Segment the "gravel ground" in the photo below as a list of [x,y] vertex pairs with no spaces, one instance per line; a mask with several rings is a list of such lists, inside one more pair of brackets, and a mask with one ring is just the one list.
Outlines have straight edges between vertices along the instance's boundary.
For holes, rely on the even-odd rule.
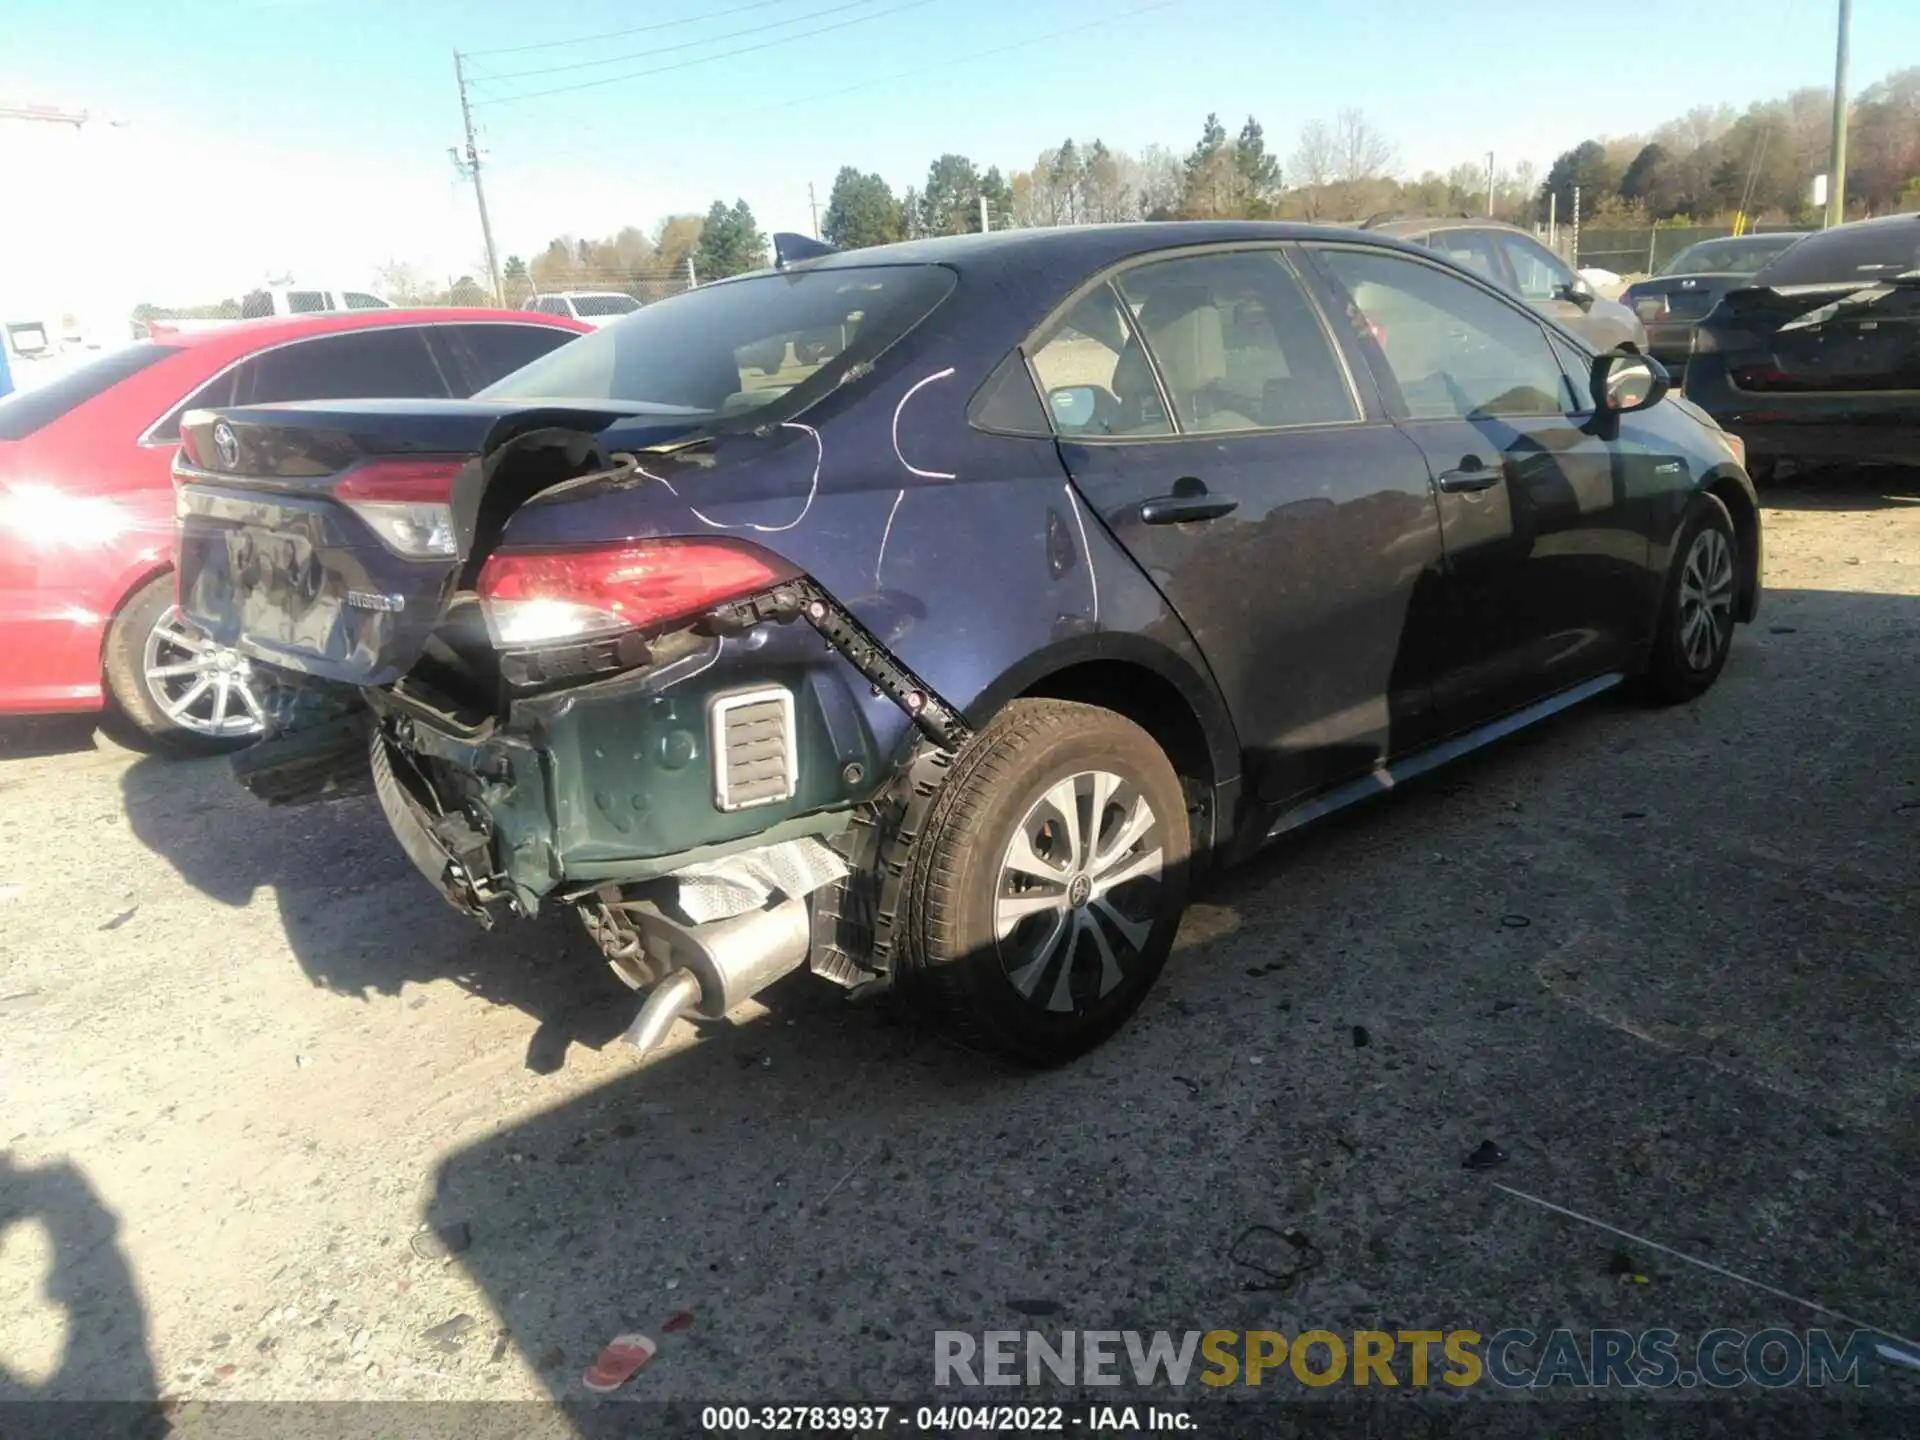
[[[163,765],[66,723],[11,726],[0,775],[0,1397],[578,1398],[581,1369],[614,1333],[646,1330],[663,1351],[629,1389],[652,1399],[924,1396],[937,1327],[1456,1328],[1810,1326],[1819,1316],[1496,1189],[1496,1181],[1901,1334],[1920,1333],[1920,992],[1913,984],[1920,812],[1920,498],[1861,480],[1769,494],[1766,604],[1708,698],[1664,713],[1602,701],[1301,838],[1207,888],[1144,1015],[1091,1060],[1052,1074],[1013,1073],[797,976],[722,1026],[681,1027],[670,1050],[643,1065],[613,1042],[635,1005],[562,917],[482,934],[433,898],[366,801],[271,813],[234,788],[220,762]],[[425,1225],[466,1227],[470,1248],[423,1258],[409,1241]],[[1483,1174],[1461,1160],[1489,1138],[1509,1157]]]

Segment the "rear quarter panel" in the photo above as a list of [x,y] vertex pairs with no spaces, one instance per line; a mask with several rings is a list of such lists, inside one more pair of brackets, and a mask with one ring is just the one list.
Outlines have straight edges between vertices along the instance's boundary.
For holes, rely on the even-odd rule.
[[[728,436],[696,461],[650,460],[639,488],[526,506],[508,523],[505,545],[542,545],[618,536],[727,534],[772,549],[812,576],[941,697],[977,722],[1051,668],[1131,646],[1202,694],[1207,686],[1189,638],[1149,582],[1071,489],[1053,441],[986,434],[969,426],[964,413],[976,384],[1005,351],[980,352],[938,320],[960,309],[960,294],[885,358],[879,372],[766,433]],[[911,737],[904,714],[861,682],[862,716],[882,755],[897,755]],[[601,437],[609,449],[620,448],[617,425]]]

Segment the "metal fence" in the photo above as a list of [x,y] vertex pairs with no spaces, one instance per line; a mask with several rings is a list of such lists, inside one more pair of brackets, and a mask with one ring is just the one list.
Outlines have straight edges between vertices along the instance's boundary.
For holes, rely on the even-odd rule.
[[[1577,266],[1584,268],[1601,268],[1623,274],[1651,274],[1690,245],[1704,240],[1728,237],[1735,233],[1731,224],[1618,228],[1582,227],[1579,233]],[[1770,233],[1801,228],[1785,224],[1764,224],[1751,227],[1746,233]],[[1561,226],[1561,239],[1571,245],[1569,227]]]

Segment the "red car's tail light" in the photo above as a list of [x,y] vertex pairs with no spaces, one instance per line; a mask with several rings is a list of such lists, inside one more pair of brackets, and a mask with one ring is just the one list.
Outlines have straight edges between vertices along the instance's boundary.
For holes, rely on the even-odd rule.
[[399,554],[414,559],[451,559],[459,553],[454,533],[451,500],[454,479],[469,457],[456,455],[382,458],[364,462],[347,471],[334,486],[335,496],[369,524],[384,544]]
[[629,542],[606,547],[495,552],[484,564],[477,584],[491,636],[502,647],[570,641],[631,629],[654,628],[769,588],[797,573],[781,559],[751,544],[722,540],[662,539]]

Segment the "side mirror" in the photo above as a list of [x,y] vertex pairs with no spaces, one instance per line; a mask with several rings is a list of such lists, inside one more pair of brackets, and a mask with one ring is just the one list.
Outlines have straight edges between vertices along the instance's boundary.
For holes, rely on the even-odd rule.
[[1583,277],[1576,275],[1571,281],[1561,287],[1560,298],[1576,305],[1583,311],[1590,311],[1595,301],[1596,293],[1590,283]]
[[1591,387],[1601,412],[1620,414],[1646,409],[1664,397],[1671,387],[1670,376],[1660,362],[1648,356],[1623,352],[1613,352],[1596,357],[1591,372]]
[[1063,431],[1078,431],[1093,423],[1098,411],[1099,391],[1093,386],[1069,386],[1053,389],[1047,394],[1048,405],[1055,427]]

